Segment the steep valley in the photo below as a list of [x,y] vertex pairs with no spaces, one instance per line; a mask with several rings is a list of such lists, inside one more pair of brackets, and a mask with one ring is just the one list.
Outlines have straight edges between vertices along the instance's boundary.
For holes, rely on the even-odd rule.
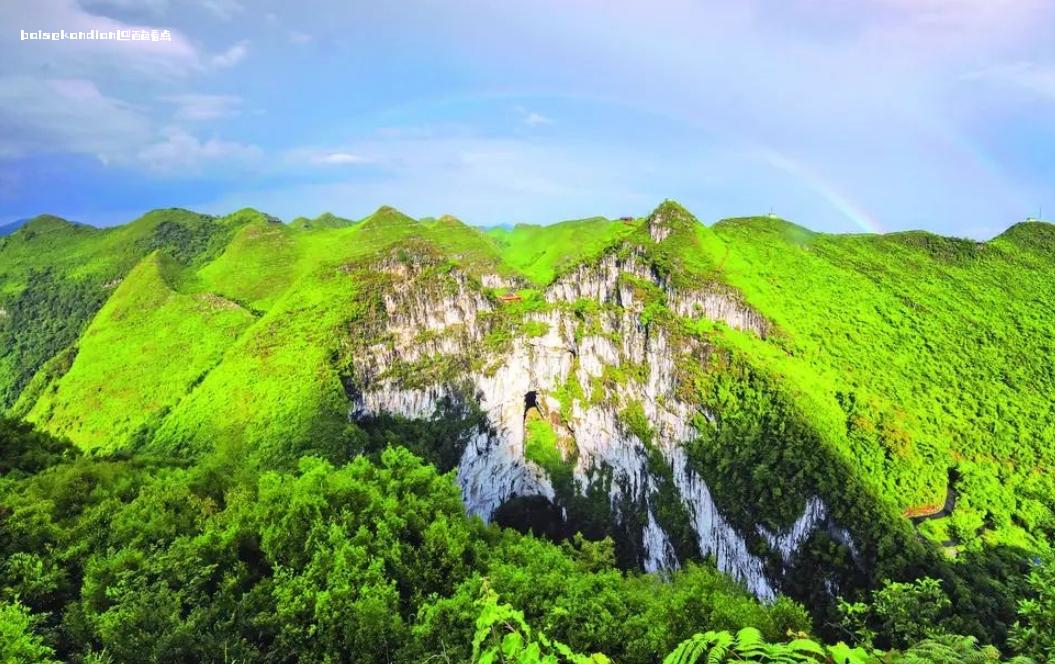
[[[1039,222],[1018,225],[985,243],[919,233],[837,236],[817,234],[775,218],[735,219],[706,226],[669,200],[642,220],[599,219],[481,231],[450,217],[416,221],[387,206],[359,222],[329,215],[288,225],[249,209],[221,219],[160,210],[120,229],[90,230],[48,219],[28,223],[0,240],[0,366],[6,409],[100,460],[143,457],[285,473],[315,456],[337,465],[402,445],[454,480],[467,514],[566,544],[611,538],[616,566],[667,575],[698,562],[715,567],[769,606],[784,594],[804,603],[818,620],[833,613],[840,597],[862,597],[884,581],[934,576],[962,598],[977,594],[971,571],[993,556],[1012,556],[1020,565],[1051,552],[1055,453],[1055,346],[1055,226]],[[955,492],[955,508],[915,524],[911,519]],[[49,301],[34,284],[62,283]]]

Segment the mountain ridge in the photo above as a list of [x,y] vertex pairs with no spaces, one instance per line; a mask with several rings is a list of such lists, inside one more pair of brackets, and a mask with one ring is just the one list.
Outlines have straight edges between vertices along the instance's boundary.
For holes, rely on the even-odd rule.
[[[969,240],[976,242],[990,242],[999,238],[1016,228],[1055,228],[1055,222],[1044,219],[1029,219],[1012,223],[1005,229],[987,240],[982,240],[952,235],[945,235],[924,229],[911,229],[882,232],[830,232],[814,231],[794,222],[772,214],[762,215],[750,215],[719,218],[708,224],[699,221],[693,216],[694,221],[709,228],[717,226],[741,223],[763,227],[781,224],[799,229],[807,234],[831,236],[879,236],[912,233],[929,233],[938,237]],[[396,213],[411,220],[432,222],[445,218],[458,219],[453,215],[445,214],[438,217],[428,217],[418,220],[389,205],[382,205],[373,212],[358,220],[341,216],[333,212],[324,212],[313,218],[298,216],[286,223],[277,217],[251,208],[244,208],[225,215],[205,215],[186,208],[155,208],[144,213],[137,220],[155,213],[182,212],[221,219],[244,213],[261,215],[275,222],[304,229],[327,228],[338,228],[358,224],[379,212]],[[518,227],[529,229],[551,227],[555,225],[589,221],[630,222],[610,219],[602,216],[545,223],[525,222],[511,222],[477,225],[465,224],[483,231],[511,231]],[[136,220],[114,225],[98,226],[83,222],[73,222],[57,215],[43,213],[34,217],[24,218],[0,227],[11,232],[37,218],[52,218],[74,225],[97,229],[116,228],[130,224]],[[681,204],[669,198],[667,201],[692,216]]]
[[[175,209],[152,212],[125,226],[76,234],[70,243],[47,243],[44,237],[0,241],[2,303],[0,377],[6,381],[5,404],[41,427],[98,454],[138,453],[194,459],[233,455],[258,468],[287,467],[306,453],[340,460],[349,454],[375,454],[397,439],[444,471],[454,471],[469,512],[520,529],[540,528],[554,537],[613,537],[621,565],[666,570],[705,557],[765,599],[784,592],[821,608],[880,574],[893,579],[919,567],[958,580],[944,559],[1006,546],[1043,553],[1053,513],[1038,497],[1055,493],[1040,469],[1054,461],[1045,442],[1055,431],[1048,391],[1055,388],[1052,367],[1028,359],[1051,354],[1055,273],[1050,223],[1019,224],[985,244],[922,233],[831,235],[769,217],[733,218],[705,227],[680,205],[666,201],[644,219],[613,220],[597,217],[551,225],[481,230],[449,216],[418,221],[386,205],[357,223],[301,229],[249,208],[220,218]],[[960,496],[950,514],[914,525],[902,513],[943,501],[951,489]]]

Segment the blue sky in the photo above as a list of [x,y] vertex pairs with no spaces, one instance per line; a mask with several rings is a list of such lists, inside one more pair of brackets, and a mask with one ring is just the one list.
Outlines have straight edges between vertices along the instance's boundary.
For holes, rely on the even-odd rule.
[[[97,225],[125,222],[152,208],[178,206],[218,214],[250,205],[286,219],[328,211],[357,218],[386,203],[417,216],[452,214],[479,225],[646,213],[665,197],[680,200],[704,221],[773,211],[812,229],[841,232],[919,228],[986,239],[1043,206],[1055,212],[1055,4],[1049,0],[883,0],[593,1],[402,0],[398,2],[203,0],[5,0],[0,15],[0,224],[46,211]],[[132,25],[172,30],[172,42],[44,42],[20,40],[20,31],[110,29]]]

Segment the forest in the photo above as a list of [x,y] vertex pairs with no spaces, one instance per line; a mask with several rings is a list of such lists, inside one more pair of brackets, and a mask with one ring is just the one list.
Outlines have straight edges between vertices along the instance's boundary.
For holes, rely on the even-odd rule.
[[[252,209],[219,218],[180,210],[156,210],[124,226],[100,230],[42,216],[0,242],[0,614],[0,662],[836,662],[1055,662],[1055,602],[1052,367],[1055,226],[1020,223],[986,244],[924,234],[825,236],[774,218],[731,219],[705,227],[676,203],[666,201],[644,220],[597,219],[481,231],[450,217],[416,220],[386,206],[361,221],[329,216],[288,225]],[[478,449],[507,453],[531,491],[509,491],[494,511],[468,509],[466,463]],[[557,366],[549,380],[512,394],[514,435],[477,394],[532,364]],[[756,592],[730,570],[730,559],[757,565]],[[415,405],[421,394],[439,394],[426,410],[369,408],[371,404]],[[642,571],[656,541],[669,544],[656,572]],[[508,471],[497,452],[481,477]],[[811,505],[825,511],[799,533]]]
[[[1001,660],[1000,650],[956,631],[963,623],[942,582],[932,578],[882,584],[866,601],[840,602],[836,622],[818,626],[803,606],[785,597],[764,605],[702,561],[662,578],[616,567],[611,540],[592,542],[578,538],[558,544],[466,517],[455,482],[400,446],[339,461],[304,456],[293,469],[258,473],[221,454],[190,464],[173,459],[81,454],[73,445],[11,420],[3,420],[0,495],[2,624],[0,662],[392,662],[695,661],[973,662]],[[1004,650],[1043,663],[1055,650],[1055,567],[1044,561],[1019,578],[987,560],[987,575],[1009,575],[1008,584],[990,587],[1014,607],[1011,617],[994,610],[991,620],[1012,620]]]

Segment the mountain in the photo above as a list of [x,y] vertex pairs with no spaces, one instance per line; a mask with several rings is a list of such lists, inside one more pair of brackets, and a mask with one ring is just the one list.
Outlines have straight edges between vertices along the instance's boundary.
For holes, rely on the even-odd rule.
[[221,219],[180,209],[154,210],[125,225],[99,229],[47,215],[34,218],[10,235],[0,238],[0,289],[5,315],[0,321],[0,394],[0,405],[10,408],[19,397],[26,408],[33,400],[21,392],[48,360],[73,350],[79,335],[126,275],[142,260],[154,251],[164,252],[178,265],[201,267],[221,253],[239,228],[254,221],[269,221],[259,212],[245,209]]
[[442,472],[452,472],[465,510],[486,520],[560,541],[612,539],[614,560],[624,569],[671,570],[706,559],[766,603],[788,594],[825,616],[838,597],[867,591],[883,579],[940,578],[961,597],[965,626],[989,631],[970,603],[985,595],[976,569],[998,551],[1022,561],[1049,552],[1053,527],[1055,392],[1055,226],[1037,222],[1017,225],[987,243],[917,232],[870,235],[823,235],[774,217],[728,219],[706,227],[679,204],[667,200],[644,219],[591,219],[480,230],[449,216],[417,220],[385,206],[355,224],[335,217],[286,225],[253,209],[218,218],[164,209],[112,230],[77,227],[56,218],[37,219],[0,241],[0,385],[9,411],[91,453],[200,461],[231,458],[260,471],[290,469],[306,454],[340,461],[361,454],[377,458],[390,443],[402,444]]
[[290,227],[304,230],[313,229],[339,228],[354,225],[356,221],[351,220],[337,216],[329,212],[325,212],[313,219],[302,217],[298,217],[290,222]]
[[0,236],[5,236],[11,234],[30,221],[30,219],[20,219],[0,227]]

